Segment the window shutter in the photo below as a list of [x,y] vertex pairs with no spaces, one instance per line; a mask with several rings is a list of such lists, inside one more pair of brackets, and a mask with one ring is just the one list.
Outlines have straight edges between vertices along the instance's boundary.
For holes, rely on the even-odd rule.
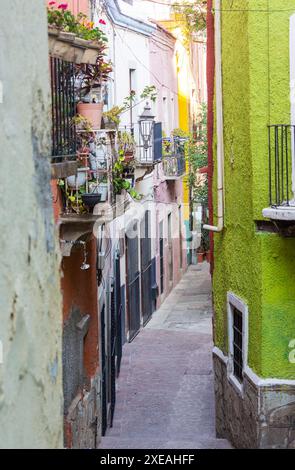
[[162,123],[160,122],[154,124],[154,161],[161,161],[162,159]]

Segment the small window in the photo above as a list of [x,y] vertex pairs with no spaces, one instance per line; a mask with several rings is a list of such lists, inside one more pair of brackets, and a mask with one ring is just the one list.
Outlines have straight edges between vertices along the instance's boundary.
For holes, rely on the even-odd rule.
[[243,377],[244,371],[247,366],[248,350],[248,306],[244,301],[229,291],[227,295],[228,309],[228,324],[229,348],[230,354],[228,367],[229,379],[239,392],[243,393]]
[[242,383],[243,381],[243,318],[242,314],[238,309],[234,307],[233,310],[233,372],[235,377]]

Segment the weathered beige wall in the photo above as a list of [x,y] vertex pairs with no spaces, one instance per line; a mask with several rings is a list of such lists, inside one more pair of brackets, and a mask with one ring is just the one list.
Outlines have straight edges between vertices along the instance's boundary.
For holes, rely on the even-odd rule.
[[61,304],[58,267],[59,263],[58,250],[54,232],[50,187],[48,158],[50,137],[49,127],[50,103],[46,18],[45,4],[44,0],[25,1],[21,0],[1,0],[0,31],[0,79],[3,85],[3,102],[0,106],[0,300],[0,340],[3,344],[3,362],[0,366],[0,448],[51,448],[62,447],[62,432],[61,333]]

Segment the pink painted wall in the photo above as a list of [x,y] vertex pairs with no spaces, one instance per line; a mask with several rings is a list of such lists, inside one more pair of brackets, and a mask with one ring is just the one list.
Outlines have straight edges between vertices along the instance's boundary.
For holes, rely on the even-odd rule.
[[[68,4],[68,8],[76,15],[80,12],[82,12],[88,15],[89,15],[90,11],[90,1],[88,0],[70,0],[64,1],[60,0],[62,1],[56,1],[57,6],[62,3],[66,3]],[[49,4],[51,0],[47,0],[47,4]]]
[[172,130],[178,127],[178,88],[176,68],[175,45],[175,40],[171,34],[158,25],[156,32],[151,36],[149,41],[150,57],[150,81],[151,85],[155,85],[158,91],[157,101],[155,105],[156,119],[163,123],[163,128],[168,136]]

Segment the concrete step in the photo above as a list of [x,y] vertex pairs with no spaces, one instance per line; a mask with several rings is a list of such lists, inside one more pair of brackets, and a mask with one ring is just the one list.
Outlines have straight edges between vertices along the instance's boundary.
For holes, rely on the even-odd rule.
[[218,439],[213,437],[204,439],[198,438],[195,440],[159,440],[136,438],[132,438],[130,439],[126,438],[105,436],[103,437],[99,446],[99,449],[230,449],[232,448],[228,441],[224,439]]

